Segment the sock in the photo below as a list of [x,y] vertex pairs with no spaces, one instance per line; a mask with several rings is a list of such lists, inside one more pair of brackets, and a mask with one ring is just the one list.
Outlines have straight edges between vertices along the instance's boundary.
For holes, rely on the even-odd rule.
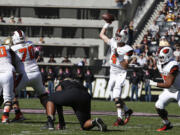
[[170,123],[168,120],[163,120],[163,123],[166,125]]
[[123,118],[123,114],[122,109],[118,108],[117,107],[117,112],[118,118],[122,118],[121,119]]

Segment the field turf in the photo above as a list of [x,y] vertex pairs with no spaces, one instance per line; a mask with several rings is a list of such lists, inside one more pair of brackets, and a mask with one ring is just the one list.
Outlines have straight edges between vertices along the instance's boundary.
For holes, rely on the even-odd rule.
[[[26,120],[22,122],[16,123],[4,124],[0,124],[0,135],[62,135],[116,135],[165,135],[180,135],[180,117],[169,117],[170,120],[174,126],[172,130],[160,132],[157,132],[156,129],[160,127],[162,123],[161,124],[161,119],[158,117],[150,117],[136,116],[132,116],[130,122],[126,125],[125,126],[113,127],[112,124],[115,120],[117,116],[111,115],[99,115],[101,116],[96,115],[92,115],[92,118],[101,117],[107,125],[108,127],[108,131],[106,132],[99,132],[97,128],[92,129],[94,130],[88,131],[80,131],[80,126],[78,121],[75,115],[65,115],[66,125],[66,130],[58,131],[57,130],[51,131],[45,130],[41,130],[41,128],[46,122],[46,115],[44,114],[23,114],[26,118]],[[154,102],[149,103],[145,102],[126,102],[128,106],[134,110],[134,112],[138,112],[151,113],[155,114],[156,112],[154,108]],[[92,111],[115,111],[114,103],[113,102],[105,101],[101,101],[93,100],[92,103]],[[25,109],[26,108],[38,109],[42,108],[38,99],[20,99],[20,104],[21,108]],[[175,102],[168,104],[167,109],[170,115],[176,115],[180,116],[180,109],[177,104],[176,102]],[[10,119],[14,118],[14,114],[10,114]],[[69,110],[72,108],[66,107],[65,110]],[[57,124],[57,119],[56,122]]]

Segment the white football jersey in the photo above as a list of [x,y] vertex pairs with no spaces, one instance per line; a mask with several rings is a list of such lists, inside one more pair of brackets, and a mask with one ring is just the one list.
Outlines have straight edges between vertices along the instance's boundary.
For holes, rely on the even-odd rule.
[[111,71],[116,71],[123,70],[125,69],[121,66],[120,61],[121,63],[124,59],[124,56],[128,54],[127,53],[133,50],[129,45],[124,45],[126,46],[121,47],[120,52],[119,51],[117,55],[117,43],[114,38],[111,38],[111,39],[108,44],[109,45],[111,46],[111,54],[110,59]]
[[171,73],[177,72],[177,74],[175,80],[173,84],[169,89],[171,91],[175,91],[180,90],[180,64],[178,64],[178,62],[174,60],[172,60],[167,63],[167,64],[162,67],[162,65],[158,63],[157,62],[157,66],[162,78],[163,78],[164,81],[166,81],[167,77],[168,74]]
[[10,48],[16,53],[18,57],[16,59],[16,68],[17,72],[22,73],[24,69],[26,73],[32,72],[39,71],[39,69],[36,61],[34,55],[34,51],[32,42],[28,41],[27,42],[20,44],[15,45]]
[[13,65],[12,64],[12,58],[10,52],[10,47],[6,45],[0,45],[0,66],[1,64],[0,68],[0,72],[9,72],[13,71],[14,73],[15,70]]

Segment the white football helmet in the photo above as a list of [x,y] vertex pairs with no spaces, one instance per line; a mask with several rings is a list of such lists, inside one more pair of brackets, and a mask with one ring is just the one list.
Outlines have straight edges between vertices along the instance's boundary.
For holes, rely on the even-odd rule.
[[116,32],[115,39],[117,42],[118,43],[127,43],[128,39],[128,31],[124,29],[118,29]]
[[21,30],[16,30],[18,31],[14,31],[12,38],[13,44],[16,44],[25,42],[25,35],[23,31]]
[[169,47],[162,47],[164,48],[160,48],[158,52],[158,60],[159,64],[164,64],[170,61],[173,57],[173,50]]

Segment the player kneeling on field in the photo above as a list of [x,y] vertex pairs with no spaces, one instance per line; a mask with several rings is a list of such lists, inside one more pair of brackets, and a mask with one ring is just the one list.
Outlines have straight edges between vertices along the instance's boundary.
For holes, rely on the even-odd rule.
[[63,106],[68,106],[72,107],[80,123],[82,129],[84,130],[88,130],[96,126],[97,127],[98,127],[100,131],[106,131],[107,128],[103,121],[99,118],[97,118],[94,120],[89,119],[91,118],[90,111],[91,113],[91,97],[88,92],[86,88],[81,84],[78,82],[74,80],[69,79],[61,82],[56,88],[56,92],[51,95],[47,104],[46,109],[47,107],[46,113],[47,111],[47,117],[48,121],[46,127],[45,125],[44,129],[54,130],[54,117],[56,109],[57,109],[59,120],[59,129],[65,129],[65,123],[63,113]]

